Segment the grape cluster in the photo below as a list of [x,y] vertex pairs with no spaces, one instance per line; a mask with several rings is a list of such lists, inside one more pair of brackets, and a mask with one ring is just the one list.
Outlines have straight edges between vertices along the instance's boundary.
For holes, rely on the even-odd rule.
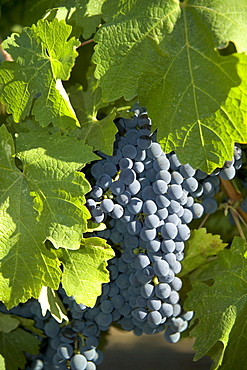
[[101,295],[99,307],[101,311],[99,315],[105,319],[100,324],[100,330],[105,330],[113,321],[121,325],[124,330],[132,330],[138,335],[143,333],[150,334],[165,330],[165,338],[170,342],[176,342],[180,337],[180,333],[187,328],[188,322],[193,314],[184,312],[181,306],[178,293],[182,286],[181,280],[176,276],[181,270],[180,262],[183,258],[184,243],[190,236],[190,230],[187,224],[191,222],[193,218],[200,218],[205,208],[199,203],[194,202],[194,193],[198,190],[199,183],[195,175],[196,171],[188,164],[182,166],[174,152],[165,154],[155,139],[155,133],[151,133],[151,122],[146,112],[136,112],[134,119],[120,119],[118,123],[119,132],[116,138],[114,156],[108,156],[102,155],[103,159],[92,165],[91,172],[96,180],[86,204],[91,213],[94,222],[108,222],[108,229],[96,234],[107,239],[118,249],[119,255],[110,262],[111,281],[108,285],[109,293]]
[[190,236],[189,223],[194,219],[198,219],[205,213],[214,213],[219,207],[214,197],[220,188],[220,179],[232,179],[242,163],[241,147],[235,144],[233,160],[225,162],[223,169],[218,169],[209,175],[186,164],[181,164],[174,152],[165,154],[156,139],[156,132],[152,132],[151,122],[144,108],[137,108],[133,113],[133,119],[119,119],[117,123],[118,131],[114,145],[114,154],[110,156],[100,153],[102,159],[94,163],[91,168],[94,184],[86,202],[94,223],[104,222],[107,226],[105,230],[96,232],[92,235],[105,238],[113,247],[117,255],[109,262],[110,282],[102,285],[102,293],[92,309],[76,302],[73,297],[68,297],[61,287],[58,292],[70,314],[70,323],[60,325],[49,313],[43,318],[38,301],[32,300],[9,311],[0,304],[0,311],[7,312],[34,319],[37,327],[43,330],[46,335],[45,341],[39,338],[42,343],[42,353],[36,356],[26,355],[30,363],[25,370],[67,370],[95,370],[97,365],[103,360],[103,354],[98,348],[101,331],[105,333],[114,322],[126,331],[132,331],[137,335],[164,332],[164,338],[171,343],[177,342],[193,316],[193,312],[186,312],[182,307],[179,292],[182,287],[182,280],[177,276],[181,269],[181,262],[184,257],[185,242]]
[[234,144],[234,153],[233,157],[231,161],[226,161],[222,168],[218,168],[213,172],[209,175],[199,170],[196,171],[195,176],[198,182],[198,187],[196,191],[190,194],[196,198],[200,198],[205,213],[212,214],[217,210],[218,206],[215,196],[220,190],[220,180],[230,180],[234,178],[237,170],[241,169],[242,163],[242,152],[241,148],[238,144]]
[[34,320],[36,328],[42,330],[47,338],[39,337],[41,345],[41,352],[37,355],[26,354],[28,362],[26,370],[68,370],[68,365],[70,370],[95,370],[97,365],[101,363],[103,359],[103,354],[98,348],[100,330],[96,323],[93,315],[94,309],[90,309],[82,304],[77,304],[73,297],[68,297],[62,288],[59,288],[59,294],[62,299],[65,306],[70,314],[70,320],[69,324],[64,323],[60,324],[51,316],[49,310],[44,317],[41,311],[40,303],[36,300],[32,299],[9,310],[7,310],[3,303],[0,303],[0,312],[8,314],[13,314],[22,317]]

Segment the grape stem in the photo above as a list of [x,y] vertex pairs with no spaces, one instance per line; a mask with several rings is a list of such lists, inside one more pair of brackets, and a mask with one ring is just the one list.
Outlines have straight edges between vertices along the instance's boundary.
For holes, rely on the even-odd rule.
[[75,48],[77,49],[81,47],[82,46],[84,46],[90,43],[94,42],[94,39],[91,39],[87,40],[83,42],[78,46]]
[[233,218],[239,233],[239,234],[242,239],[245,239],[245,236],[242,229],[241,224],[240,224],[238,215],[236,211],[233,211],[233,209],[230,209],[231,214]]
[[[238,192],[236,190],[233,185],[231,181],[227,180],[221,179],[221,184],[232,206],[233,206],[237,203],[239,203],[242,199],[242,195]],[[241,208],[239,204],[236,209],[232,209],[230,210],[233,218],[237,227],[239,234],[244,240],[245,238],[242,228],[240,224],[239,219],[243,222],[244,226],[246,226],[247,220],[247,215]]]
[[[242,200],[242,195],[236,191],[231,181],[221,179],[221,184],[229,200],[231,201],[232,205],[234,205]],[[238,212],[245,221],[247,224],[247,214],[242,210],[240,206],[238,206],[237,209]]]
[[210,214],[206,214],[206,215],[199,226],[198,229],[202,228],[207,220],[209,218]]

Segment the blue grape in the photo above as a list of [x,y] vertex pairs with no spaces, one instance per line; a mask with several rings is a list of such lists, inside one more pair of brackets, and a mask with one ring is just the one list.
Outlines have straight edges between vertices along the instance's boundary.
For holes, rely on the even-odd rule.
[[196,170],[192,168],[189,164],[184,164],[186,165],[181,165],[179,169],[180,172],[182,176],[186,178],[195,176]]
[[155,274],[160,277],[166,276],[167,275],[169,271],[169,267],[168,263],[164,260],[163,260],[159,259],[161,260],[156,261],[153,266]]
[[143,203],[143,211],[146,215],[150,215],[155,214],[157,210],[157,206],[154,201],[150,200],[148,200]]
[[137,140],[140,135],[139,131],[135,129],[131,129],[126,132],[126,138],[129,144],[133,145],[137,145]]
[[183,181],[183,185],[184,189],[188,191],[189,192],[195,192],[197,190],[198,186],[198,182],[194,177],[191,177],[187,178]]
[[181,164],[178,159],[176,155],[177,154],[172,154],[169,156],[170,166],[172,170],[175,170],[179,168]]
[[133,170],[134,168],[135,172],[140,174],[141,173],[144,171],[144,166],[143,162],[139,161],[135,161],[134,165],[133,166]]
[[132,313],[133,317],[137,319],[137,320],[142,322],[146,320],[147,318],[148,313],[146,309],[139,307],[141,308],[137,308],[132,311]]
[[127,205],[127,208],[129,212],[135,215],[136,214],[140,213],[142,209],[143,203],[143,202],[140,198],[134,197],[133,197]]
[[134,170],[128,168],[126,169],[121,170],[120,176],[119,179],[121,181],[126,185],[130,185],[132,182],[136,180],[136,175],[134,171]]
[[121,194],[117,195],[116,200],[120,205],[124,206],[128,204],[131,199],[131,194],[127,191],[125,191]]
[[[108,300],[106,300],[102,302],[100,306],[101,311],[105,313],[110,313],[112,312],[114,307],[113,306],[112,302]],[[116,294],[113,295],[116,296]]]
[[158,326],[161,322],[162,318],[161,314],[157,311],[150,311],[147,316],[147,320],[150,325],[153,326]]
[[115,181],[111,184],[110,188],[113,194],[115,195],[119,195],[123,193],[125,189],[125,186],[123,182],[118,180],[119,181]]
[[194,203],[190,208],[190,209],[192,213],[194,218],[200,218],[202,215],[204,211],[204,207],[199,203]]
[[142,253],[141,255],[141,253],[137,255],[135,259],[135,267],[137,270],[142,269],[146,267],[150,264],[150,261],[147,255]]
[[220,170],[219,176],[224,180],[230,180],[234,178],[236,173],[236,170],[234,166],[230,166],[232,167],[221,169],[223,170]]
[[107,189],[111,185],[112,181],[111,177],[107,174],[102,174],[97,180],[96,185],[97,185],[103,189]]
[[72,357],[70,361],[70,365],[72,370],[85,370],[87,365],[87,361],[86,357],[80,354],[77,354]]
[[133,161],[129,158],[123,158],[119,161],[119,165],[120,169],[131,169],[133,166]]
[[44,330],[45,334],[49,337],[56,337],[60,330],[60,327],[58,323],[54,320],[55,319],[51,320],[44,325]]
[[166,171],[168,170],[170,166],[170,162],[169,161],[165,155],[162,155],[160,156],[153,161],[153,167],[157,173],[158,172],[161,170],[165,170]]
[[175,334],[171,329],[170,331],[170,327],[168,327],[165,332],[164,335],[165,338],[168,343],[176,343],[178,342],[180,338],[180,334],[179,332],[175,332]]
[[216,200],[212,198],[205,198],[202,203],[203,209],[204,207],[204,212],[210,214],[212,214],[216,212],[218,208],[218,205]]
[[147,299],[148,299],[154,296],[154,290],[155,290],[153,285],[149,283],[145,283],[141,288],[140,292],[142,296],[143,297]]
[[111,313],[105,313],[101,311],[97,317],[96,316],[96,321],[99,325],[104,326],[105,326],[109,327],[113,320],[112,315]]
[[103,163],[100,163],[104,161],[97,161],[99,162],[95,162],[91,167],[91,173],[93,177],[97,179],[98,178],[103,174]]
[[171,175],[171,184],[176,184],[180,185],[182,184],[184,179],[183,180],[183,176],[177,171],[173,171]]
[[168,187],[166,182],[163,180],[156,180],[153,184],[153,188],[154,192],[158,195],[167,193],[166,192]]
[[124,210],[122,206],[118,204],[114,204],[114,208],[113,209],[110,213],[111,217],[115,219],[119,219],[123,216],[124,212]]
[[152,144],[151,145],[147,151],[148,156],[153,159],[153,158],[157,158],[161,156],[162,152],[162,150],[160,144],[156,142],[152,142]]
[[176,200],[181,198],[183,194],[183,190],[181,186],[182,185],[175,184],[171,184],[168,189],[168,195],[171,199]]
[[168,184],[170,183],[171,179],[171,174],[166,170],[162,170],[158,172],[157,172],[156,176],[156,180],[163,180]]
[[158,216],[153,214],[151,215],[146,216],[144,224],[149,228],[157,228],[159,226],[160,220]]
[[166,239],[175,239],[176,235],[177,237],[178,230],[176,226],[172,223],[168,222],[169,223],[165,223],[161,228],[161,232],[162,236]]
[[160,283],[156,285],[155,289],[155,293],[157,297],[161,299],[165,299],[169,297],[171,293],[171,288],[169,284],[165,283]]
[[154,200],[155,200],[158,206],[158,207],[163,208],[168,208],[169,204],[170,206],[170,200],[166,197],[168,196],[162,195],[157,195]]
[[57,349],[57,353],[61,358],[65,359],[69,359],[73,354],[73,348],[71,344],[67,343],[62,343],[62,345],[61,343]]
[[177,226],[177,230],[178,232],[176,238],[176,240],[181,241],[185,241],[189,239],[190,235],[190,231],[189,227],[185,224],[180,224]]
[[95,185],[92,189],[90,194],[92,198],[96,199],[100,198],[103,194],[103,191],[101,187],[97,185]]
[[[132,235],[139,235],[142,228],[142,223],[138,220],[132,220],[134,221],[130,221],[127,226],[127,231]],[[136,247],[138,246],[137,244]]]
[[140,136],[137,140],[137,144],[140,149],[147,149],[151,147],[152,141],[148,136],[145,136],[144,135]]
[[141,231],[140,234],[141,239],[144,241],[149,241],[155,239],[156,235],[156,230],[152,228],[151,229],[144,226]]
[[156,239],[149,241],[146,242],[145,246],[148,251],[153,252],[158,252],[160,250],[161,244],[160,240]]
[[114,202],[110,199],[103,199],[100,205],[100,209],[101,208],[103,212],[110,213],[112,211],[113,211],[114,206]]
[[146,301],[146,305],[148,308],[148,309],[157,311],[158,310],[161,308],[162,301],[158,298],[157,297],[153,297],[151,298]]
[[130,159],[134,159],[135,158],[137,154],[137,150],[135,146],[130,144],[125,145],[122,149],[122,153],[123,157],[126,157]]
[[109,176],[114,177],[117,171],[117,168],[115,164],[111,162],[108,162],[104,164],[102,170],[104,174],[108,174]]

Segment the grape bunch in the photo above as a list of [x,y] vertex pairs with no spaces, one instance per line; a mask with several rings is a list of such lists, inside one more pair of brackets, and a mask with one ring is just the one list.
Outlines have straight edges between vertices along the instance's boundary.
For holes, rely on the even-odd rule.
[[138,108],[133,111],[133,119],[120,118],[117,123],[118,131],[114,145],[114,152],[112,156],[99,153],[102,158],[90,166],[94,184],[86,202],[94,223],[105,223],[106,228],[89,235],[104,238],[115,248],[116,256],[109,262],[110,282],[102,285],[102,292],[93,308],[76,303],[73,297],[68,297],[61,287],[58,292],[69,313],[70,322],[60,324],[49,314],[42,316],[39,304],[35,299],[8,311],[0,304],[0,311],[19,314],[21,316],[34,319],[37,327],[43,330],[46,336],[45,340],[41,338],[41,353],[37,355],[27,355],[28,363],[26,370],[67,370],[93,370],[103,361],[103,355],[99,347],[101,333],[107,331],[112,324],[116,324],[126,331],[133,331],[137,336],[164,332],[164,338],[170,343],[177,342],[193,316],[193,312],[186,312],[183,308],[179,293],[182,287],[182,281],[178,276],[184,256],[185,242],[190,238],[190,229],[187,225],[194,219],[198,219],[205,213],[214,213],[218,207],[215,197],[220,188],[220,180],[232,179],[242,163],[242,152],[239,145],[235,145],[233,160],[225,162],[224,168],[218,169],[209,175],[186,164],[181,164],[174,152],[164,153],[160,145],[156,140],[156,132],[152,132],[151,121],[144,108]]
[[106,230],[97,233],[98,236],[105,238],[112,243],[119,253],[110,263],[111,280],[109,284],[109,293],[101,296],[100,301],[101,315],[105,320],[101,324],[100,330],[105,330],[113,321],[121,325],[124,330],[133,330],[137,335],[154,333],[165,330],[165,338],[170,342],[175,342],[179,340],[181,332],[187,328],[188,321],[192,316],[191,312],[187,313],[182,310],[178,293],[182,286],[181,280],[176,276],[181,270],[181,261],[183,257],[184,243],[190,236],[190,228],[186,225],[194,219],[202,216],[204,208],[201,204],[194,201],[194,193],[198,190],[199,182],[195,176],[196,172],[189,164],[181,165],[175,153],[165,154],[155,139],[155,133],[151,133],[151,121],[148,117],[146,112],[136,112],[134,119],[119,119],[118,124],[119,133],[116,138],[114,156],[106,156],[102,154],[103,159],[92,165],[91,172],[96,180],[86,204],[91,213],[93,221],[97,223],[105,222],[109,225]]

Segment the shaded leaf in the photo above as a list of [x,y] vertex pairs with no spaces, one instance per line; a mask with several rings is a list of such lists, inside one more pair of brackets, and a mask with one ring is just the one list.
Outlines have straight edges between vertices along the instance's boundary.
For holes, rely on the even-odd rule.
[[203,280],[213,279],[215,283],[211,286],[198,281],[192,284],[193,289],[188,294],[188,298],[185,303],[185,310],[195,310],[195,317],[199,320],[197,324],[191,332],[191,335],[196,337],[194,348],[196,351],[195,360],[196,360],[207,354],[211,353],[214,360],[213,369],[217,369],[232,370],[233,368],[240,369],[244,369],[247,360],[246,349],[247,301],[247,262],[243,255],[247,249],[247,245],[245,241],[236,236],[230,250],[226,249],[219,252],[217,260],[210,263],[205,271],[198,276]]
[[[101,89],[92,74],[88,76],[88,89],[84,92],[82,86],[78,86],[70,88],[69,95],[81,125],[81,127],[76,129],[71,132],[72,135],[80,138],[86,141],[88,144],[93,146],[95,150],[99,150],[107,154],[111,155],[113,150],[113,144],[117,130],[117,128],[113,120],[116,118],[117,113],[117,109],[113,107],[109,114],[100,121],[97,117],[98,110],[109,105],[102,101],[102,94]],[[90,69],[91,73],[92,69]]]
[[0,332],[8,333],[12,331],[18,327],[20,323],[19,320],[12,315],[8,314],[3,314],[5,313],[0,312]]
[[54,19],[55,17],[59,20],[66,19],[66,23],[72,26],[73,28],[72,34],[79,38],[81,34],[86,40],[94,33],[101,22],[101,11],[102,5],[105,0],[69,0],[62,3],[59,7],[49,10],[44,18],[49,19]]
[[37,338],[31,334],[20,328],[17,329],[8,333],[0,332],[0,354],[4,357],[6,365],[6,369],[11,370],[25,369],[26,359],[24,352],[27,352],[31,354],[37,354],[39,351],[39,342]]

